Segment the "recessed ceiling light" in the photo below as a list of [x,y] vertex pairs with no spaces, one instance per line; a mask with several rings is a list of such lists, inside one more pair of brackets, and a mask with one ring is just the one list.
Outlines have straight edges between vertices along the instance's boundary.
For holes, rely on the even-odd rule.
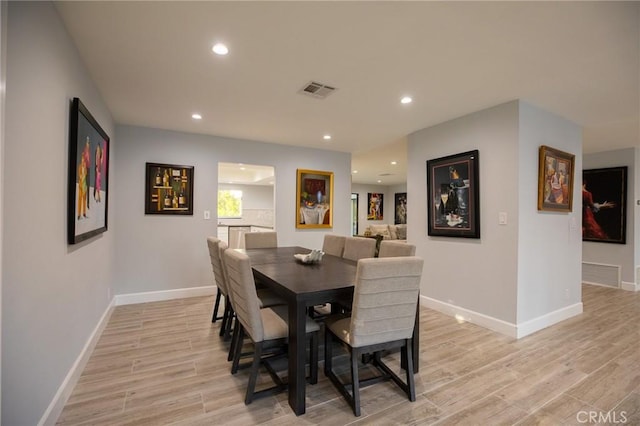
[[240,167],[240,170],[246,170],[246,167]]
[[403,104],[408,104],[412,102],[412,98],[408,96],[405,96],[399,101]]
[[358,170],[353,170],[353,172],[351,173],[357,174],[358,172]]
[[331,140],[332,137],[330,137],[332,136],[327,134],[323,136],[323,139],[326,140]]
[[221,43],[217,43],[212,47],[212,51],[217,54],[220,55],[227,55],[229,51],[226,45]]
[[382,180],[377,180],[378,183],[382,183]]
[[391,165],[397,165],[397,161],[391,161]]
[[201,120],[202,118],[201,114],[195,113],[190,116],[195,120]]

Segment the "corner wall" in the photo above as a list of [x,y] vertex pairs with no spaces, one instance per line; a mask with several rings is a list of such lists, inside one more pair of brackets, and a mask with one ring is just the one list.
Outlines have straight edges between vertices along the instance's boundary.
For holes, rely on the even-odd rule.
[[[408,202],[408,241],[417,246],[416,254],[426,259],[421,284],[421,295],[441,307],[451,307],[451,313],[466,312],[476,313],[494,323],[513,327],[516,321],[517,251],[518,207],[518,102],[514,101],[443,123],[411,134],[408,139],[408,174],[407,178]],[[481,239],[435,237],[427,236],[427,205],[426,160],[479,149]],[[508,225],[498,225],[498,212],[508,212]]]
[[[279,246],[296,245],[314,248],[321,248],[324,234],[330,231],[346,235],[350,232],[350,154],[346,153],[289,146],[129,126],[118,126],[116,131],[119,151],[115,163],[117,173],[113,192],[118,206],[115,214],[116,232],[116,262],[115,293],[120,295],[141,292],[179,289],[212,285],[211,267],[206,248],[206,236],[217,235],[217,215],[218,161],[274,166],[275,170],[275,229],[278,233]],[[144,183],[146,162],[194,165],[194,216],[144,215]],[[296,170],[299,168],[334,172],[333,229],[296,229]],[[211,220],[203,220],[203,210],[211,210]]]
[[[66,232],[70,101],[75,96],[80,98],[112,139],[111,154],[116,156],[114,126],[109,111],[89,76],[52,3],[48,2],[8,2],[6,120],[3,183],[4,199],[3,212],[2,329],[2,425],[35,425],[40,421],[109,304],[108,295],[113,266],[115,200],[111,192],[109,202],[109,231],[75,246],[68,246]],[[111,163],[110,176],[115,171]]]

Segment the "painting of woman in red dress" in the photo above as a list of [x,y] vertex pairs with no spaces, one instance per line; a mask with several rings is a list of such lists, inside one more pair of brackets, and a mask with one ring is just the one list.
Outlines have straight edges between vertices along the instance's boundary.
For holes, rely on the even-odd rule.
[[605,200],[603,203],[594,203],[592,195],[586,188],[586,182],[583,182],[582,190],[583,202],[583,221],[582,225],[583,233],[583,238],[601,239],[605,240],[609,238],[596,219],[595,214],[604,208],[614,208],[616,204]]

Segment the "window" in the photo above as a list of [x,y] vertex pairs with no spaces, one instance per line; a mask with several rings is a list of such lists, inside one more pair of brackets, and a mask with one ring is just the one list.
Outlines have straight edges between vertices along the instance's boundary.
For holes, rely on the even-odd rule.
[[242,218],[242,190],[218,190],[218,218]]

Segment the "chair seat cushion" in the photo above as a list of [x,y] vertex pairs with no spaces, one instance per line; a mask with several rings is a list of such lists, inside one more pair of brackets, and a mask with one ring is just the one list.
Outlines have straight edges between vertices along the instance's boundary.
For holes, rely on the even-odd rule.
[[325,319],[325,327],[329,329],[335,336],[345,343],[350,344],[350,327],[351,317],[342,315],[335,315]]
[[[270,308],[273,311],[286,323],[288,323],[288,306],[278,305],[280,306],[274,306]],[[306,317],[305,332],[308,333],[319,331],[320,328],[317,322],[310,318]]]
[[286,338],[288,335],[288,326],[286,322],[270,308],[260,309],[260,314],[262,319],[264,334],[264,340],[273,340]]
[[261,289],[257,289],[257,295],[259,300],[259,304],[260,308],[265,308],[274,306],[279,305],[284,305],[287,303],[282,299],[269,290],[263,288]]

